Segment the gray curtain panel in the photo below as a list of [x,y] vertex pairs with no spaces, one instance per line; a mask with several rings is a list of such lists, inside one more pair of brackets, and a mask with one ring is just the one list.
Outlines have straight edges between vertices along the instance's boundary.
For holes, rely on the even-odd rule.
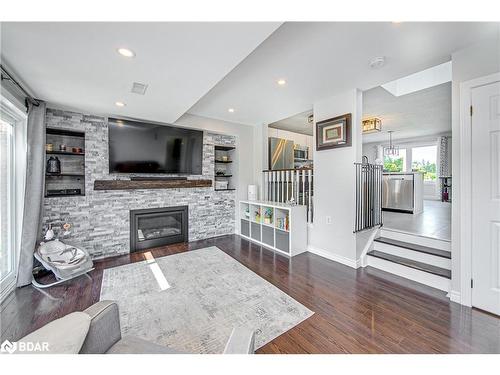
[[45,141],[45,122],[46,104],[41,102],[38,107],[30,104],[28,113],[27,128],[27,163],[24,208],[21,243],[17,281],[17,287],[29,285],[32,279],[33,261],[33,255],[41,227],[44,187],[45,163],[44,147]]

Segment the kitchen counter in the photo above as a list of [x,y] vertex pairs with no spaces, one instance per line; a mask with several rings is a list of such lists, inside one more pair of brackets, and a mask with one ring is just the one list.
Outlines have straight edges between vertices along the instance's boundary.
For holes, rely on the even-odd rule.
[[392,211],[415,214],[423,212],[423,172],[383,172],[383,184],[382,191],[383,195],[382,200],[382,209],[388,211]]
[[423,176],[423,173],[421,172],[383,172],[383,175],[414,175],[419,174]]

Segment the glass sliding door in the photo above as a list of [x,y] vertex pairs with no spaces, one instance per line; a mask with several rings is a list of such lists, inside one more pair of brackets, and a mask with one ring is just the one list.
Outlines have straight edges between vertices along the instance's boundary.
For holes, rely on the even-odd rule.
[[15,287],[19,246],[24,186],[25,160],[25,131],[26,117],[23,112],[18,109],[3,97],[0,97],[0,299]]

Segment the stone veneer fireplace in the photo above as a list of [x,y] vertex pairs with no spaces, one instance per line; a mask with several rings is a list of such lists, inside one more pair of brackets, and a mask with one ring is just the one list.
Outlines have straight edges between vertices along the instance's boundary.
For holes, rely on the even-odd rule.
[[150,248],[188,241],[188,206],[175,206],[162,208],[130,210],[130,251],[132,252]]
[[[128,175],[108,174],[108,132],[107,119],[104,117],[48,108],[46,115],[46,127],[85,131],[85,196],[44,198],[44,227],[51,223],[57,235],[63,223],[72,223],[71,233],[63,237],[63,241],[86,248],[94,259],[130,253],[130,210],[153,209],[183,205],[188,207],[188,239],[192,241],[234,233],[235,223],[236,191],[216,191],[211,187],[180,188],[170,189],[106,190],[94,190],[94,180],[129,179]],[[215,159],[214,144],[232,146],[236,146],[235,136],[223,135],[204,131],[202,176],[189,176],[190,179],[214,179]]]

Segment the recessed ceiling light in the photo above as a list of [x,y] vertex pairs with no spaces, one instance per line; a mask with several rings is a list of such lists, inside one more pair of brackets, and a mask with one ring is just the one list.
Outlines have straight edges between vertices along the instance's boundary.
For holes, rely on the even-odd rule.
[[376,69],[380,68],[385,65],[386,61],[386,58],[383,56],[379,56],[381,57],[376,57],[372,59],[369,63],[369,65],[372,69]]
[[233,108],[229,108],[228,111],[230,113],[234,113],[235,111],[235,109]]
[[126,48],[119,48],[117,51],[119,54],[125,57],[135,57],[135,53],[131,50]]
[[282,86],[286,84],[286,80],[284,79],[279,79],[277,82],[278,85]]
[[125,107],[126,105],[126,104],[120,101],[116,101],[118,102],[115,102],[115,105],[119,107]]

